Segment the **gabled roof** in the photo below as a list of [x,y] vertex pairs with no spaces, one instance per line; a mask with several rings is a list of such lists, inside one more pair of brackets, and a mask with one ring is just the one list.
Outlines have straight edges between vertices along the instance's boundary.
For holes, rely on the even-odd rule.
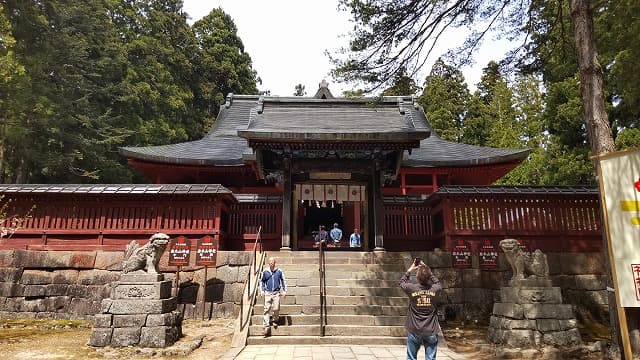
[[414,106],[411,97],[385,97],[377,99],[366,98],[360,99],[347,99],[343,98],[321,99],[297,97],[267,97],[259,99],[258,104],[251,112],[246,129],[238,130],[238,136],[254,140],[291,141],[368,142],[400,142],[428,138],[430,130],[425,118]]
[[511,163],[522,161],[530,151],[526,149],[502,149],[469,145],[446,141],[438,137],[431,129],[421,108],[413,104],[409,97],[359,98],[355,99],[345,98],[319,99],[304,97],[287,97],[229,94],[211,130],[203,139],[175,144],[146,147],[121,147],[119,153],[130,159],[168,164],[217,166],[244,166],[243,153],[252,153],[247,141],[239,135],[257,138],[262,136],[290,141],[389,141],[393,139],[420,140],[420,148],[415,148],[403,158],[402,166],[413,167],[424,167],[449,166],[454,167]]

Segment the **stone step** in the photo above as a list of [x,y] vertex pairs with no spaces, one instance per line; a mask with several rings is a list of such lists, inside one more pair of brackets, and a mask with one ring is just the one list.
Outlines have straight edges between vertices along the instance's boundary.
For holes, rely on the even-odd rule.
[[[330,296],[389,296],[404,297],[406,296],[400,287],[360,287],[338,286],[325,286],[325,295]],[[291,295],[295,296],[300,295],[304,296],[307,295],[314,295],[319,296],[320,292],[320,286],[308,286],[302,287],[298,286],[294,287],[288,286],[287,292],[288,290],[287,296]]]
[[[367,295],[349,296],[334,296],[330,295],[325,297],[326,305],[381,305],[404,306],[408,306],[408,299],[404,296],[371,296]],[[281,300],[281,305],[320,305],[320,296],[316,294],[314,295],[304,295],[288,296],[282,299]]]
[[[326,310],[328,315],[334,315],[338,314],[343,315],[378,315],[397,316],[406,315],[407,306],[364,305],[327,305]],[[306,314],[308,315],[320,313],[320,305],[291,305],[285,304],[281,305],[280,312],[283,316],[288,315]],[[254,308],[254,314],[262,314],[263,310],[263,304],[257,304]]]
[[326,336],[322,337],[318,336],[273,336],[265,338],[256,336],[247,338],[247,345],[320,345],[369,345],[373,344],[378,345],[402,345],[406,344],[406,337],[371,336]]
[[[352,325],[325,325],[325,336],[378,336],[405,337],[407,333],[403,326],[374,326]],[[319,325],[291,325],[289,326],[280,326],[276,329],[272,327],[271,332],[271,336],[320,336],[321,330]],[[249,329],[249,336],[263,336],[263,329],[262,325],[251,325]]]
[[[361,266],[353,269],[335,270],[327,268],[325,272],[325,279],[329,280],[331,279],[364,280],[394,280],[399,281],[406,269],[391,270],[391,269],[384,270],[376,269],[369,270]],[[294,270],[282,268],[286,279],[315,279],[319,281],[319,272],[317,268],[304,269]]]
[[[403,326],[406,318],[404,315],[400,316],[384,316],[362,315],[327,315],[326,320],[328,325],[351,325],[374,326]],[[279,323],[282,325],[314,325],[318,326],[320,322],[320,318],[319,314],[307,315],[303,314],[293,315],[283,315],[280,318]],[[251,320],[251,324],[258,325],[262,324],[263,316],[257,314],[252,316]]]
[[[399,280],[402,274],[398,274],[398,279],[387,280],[381,279],[347,279],[325,278],[326,286],[353,287],[366,287],[381,288],[379,287],[390,288],[399,287]],[[316,275],[316,277],[304,279],[293,279],[286,276],[287,286],[291,289],[297,287],[303,288],[310,286],[319,286],[319,279]]]

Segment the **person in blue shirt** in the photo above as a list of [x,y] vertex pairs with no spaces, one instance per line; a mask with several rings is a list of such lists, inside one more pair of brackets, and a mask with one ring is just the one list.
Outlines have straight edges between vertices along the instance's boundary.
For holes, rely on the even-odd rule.
[[269,268],[265,269],[262,273],[261,279],[260,296],[264,296],[264,307],[263,316],[264,336],[266,337],[270,336],[272,324],[277,329],[279,319],[280,303],[280,297],[285,297],[287,291],[285,278],[283,272],[278,268],[276,268],[276,261],[274,257],[269,257]]
[[329,235],[333,241],[333,245],[338,248],[340,247],[340,243],[342,236],[342,230],[338,228],[338,223],[334,223]]
[[361,237],[358,228],[354,228],[354,232],[350,235],[349,243],[351,248],[354,248],[361,247]]

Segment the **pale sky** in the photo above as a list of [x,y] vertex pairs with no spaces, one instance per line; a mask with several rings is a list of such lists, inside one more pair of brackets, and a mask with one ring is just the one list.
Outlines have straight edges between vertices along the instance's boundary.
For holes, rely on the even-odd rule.
[[[318,84],[325,78],[329,83],[329,88],[334,96],[341,96],[342,91],[352,89],[351,85],[335,83],[328,73],[332,67],[325,53],[325,49],[332,53],[348,44],[348,32],[354,27],[347,12],[337,10],[339,0],[272,0],[268,1],[230,0],[184,0],[184,10],[189,14],[191,23],[205,16],[214,8],[220,7],[233,18],[246,52],[251,56],[253,68],[262,80],[262,85],[257,86],[261,90],[271,90],[271,95],[288,96],[293,95],[295,86],[300,83],[304,85],[308,96],[313,96],[318,88]],[[477,65],[462,69],[468,86],[473,90],[480,77],[482,68],[491,60],[500,60],[504,51],[496,51],[496,46],[485,46],[475,58]],[[447,49],[433,54],[423,69],[423,73],[417,81],[418,85],[423,85],[424,80],[437,56]],[[441,41],[441,44],[458,45],[463,41],[459,37],[460,31],[453,31],[453,35]]]

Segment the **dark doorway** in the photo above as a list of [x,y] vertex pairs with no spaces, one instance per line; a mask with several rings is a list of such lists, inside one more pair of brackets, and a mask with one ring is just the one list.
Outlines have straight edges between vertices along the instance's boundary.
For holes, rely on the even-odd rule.
[[313,239],[319,230],[319,226],[323,225],[327,231],[330,231],[334,223],[338,224],[339,228],[343,230],[343,242],[346,233],[343,228],[344,224],[344,220],[342,212],[342,205],[334,201],[328,201],[324,203],[321,201],[305,201],[301,207],[303,218],[304,218],[302,232],[299,237],[299,249],[309,249],[313,248]]

